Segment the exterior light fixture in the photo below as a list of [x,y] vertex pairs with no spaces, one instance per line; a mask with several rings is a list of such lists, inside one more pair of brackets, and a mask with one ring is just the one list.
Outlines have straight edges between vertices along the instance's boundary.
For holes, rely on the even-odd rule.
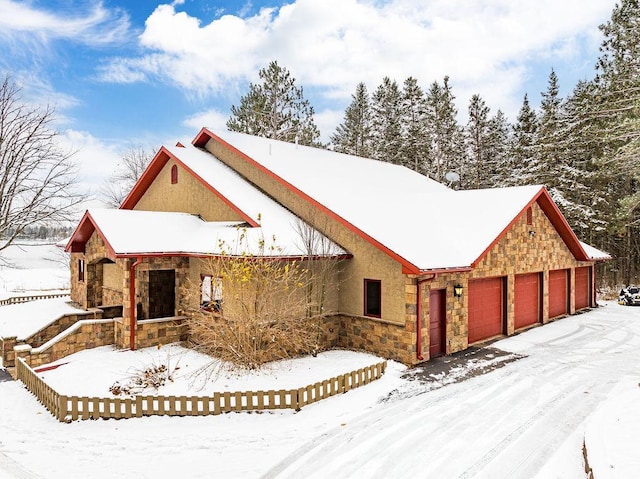
[[461,297],[462,297],[463,286],[461,284],[457,284],[453,287],[454,297],[460,298]]

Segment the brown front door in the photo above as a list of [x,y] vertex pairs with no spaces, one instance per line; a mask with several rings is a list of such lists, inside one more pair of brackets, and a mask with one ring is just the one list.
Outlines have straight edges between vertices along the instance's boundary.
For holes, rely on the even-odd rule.
[[540,275],[539,273],[524,274],[516,275],[514,288],[515,292],[514,319],[514,328],[518,329],[538,323],[541,317],[540,300],[541,296],[540,292],[541,288]]
[[429,299],[429,355],[431,359],[445,353],[446,323],[446,289],[430,290]]
[[175,315],[175,270],[151,270],[149,273],[149,319],[161,318],[166,317],[171,317]]

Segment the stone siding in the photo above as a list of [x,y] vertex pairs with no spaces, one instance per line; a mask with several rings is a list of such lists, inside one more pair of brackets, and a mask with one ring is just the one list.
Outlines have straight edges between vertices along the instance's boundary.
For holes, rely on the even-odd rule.
[[16,346],[15,349],[16,355],[23,358],[33,368],[58,360],[80,351],[97,347],[113,344],[114,331],[113,320],[83,320],[68,334],[45,349],[41,348],[33,348],[28,345]]

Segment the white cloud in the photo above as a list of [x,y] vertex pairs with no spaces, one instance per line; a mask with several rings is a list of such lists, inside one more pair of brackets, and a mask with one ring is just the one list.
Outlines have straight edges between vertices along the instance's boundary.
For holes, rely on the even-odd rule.
[[[215,131],[224,131],[227,129],[226,125],[229,115],[214,109],[199,112],[185,119],[182,123],[183,125],[188,127],[193,130],[194,133],[198,131],[203,127],[207,127]],[[196,136],[193,132],[191,136]]]
[[37,44],[46,45],[49,41],[59,39],[70,40],[89,45],[104,45],[125,40],[130,28],[129,16],[121,10],[105,8],[101,2],[92,3],[85,8],[74,6],[73,10],[48,10],[39,8],[28,2],[21,2],[13,0],[0,0],[0,36],[6,41],[11,40],[19,44],[25,42],[33,46]]
[[158,6],[147,20],[139,43],[149,52],[140,57],[116,59],[105,68],[103,75],[108,80],[134,81],[147,76],[156,76],[196,94],[224,93],[231,97],[237,86],[257,79],[257,71],[274,58],[290,70],[301,85],[325,99],[348,101],[358,82],[365,81],[371,92],[386,74],[401,83],[409,75],[416,77],[426,89],[430,83],[449,75],[457,96],[465,102],[474,93],[480,93],[490,104],[513,110],[521,101],[519,90],[529,75],[528,63],[545,61],[550,65],[578,61],[583,49],[578,45],[588,42],[590,49],[598,36],[597,25],[607,18],[613,6],[613,0],[563,0],[488,0],[475,2],[466,0],[391,0],[384,2],[348,0],[298,0],[278,8],[265,8],[253,16],[224,15],[207,24],[177,9],[178,2]]
[[121,142],[109,144],[87,132],[69,129],[62,132],[58,139],[62,148],[75,152],[74,158],[79,170],[79,179],[81,183],[81,187],[95,197],[103,183],[113,172],[118,166],[123,151]]

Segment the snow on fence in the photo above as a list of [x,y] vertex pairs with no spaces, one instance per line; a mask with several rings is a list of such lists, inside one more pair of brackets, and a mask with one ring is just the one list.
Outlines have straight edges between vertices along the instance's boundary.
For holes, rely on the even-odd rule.
[[283,409],[293,409],[297,411],[307,405],[367,384],[381,377],[386,369],[386,361],[382,362],[300,388],[284,390],[229,392],[216,392],[211,396],[145,396],[139,395],[132,398],[108,398],[65,396],[58,393],[45,383],[27,364],[23,359],[18,358],[16,365],[16,375],[50,412],[61,422],[101,418],[105,419],[112,418],[121,419],[148,416],[198,416],[217,415],[230,412]]
[[25,296],[20,296],[7,298],[0,301],[0,306],[29,302],[37,300],[57,298],[69,296],[69,293],[58,293],[54,294],[48,294]]

